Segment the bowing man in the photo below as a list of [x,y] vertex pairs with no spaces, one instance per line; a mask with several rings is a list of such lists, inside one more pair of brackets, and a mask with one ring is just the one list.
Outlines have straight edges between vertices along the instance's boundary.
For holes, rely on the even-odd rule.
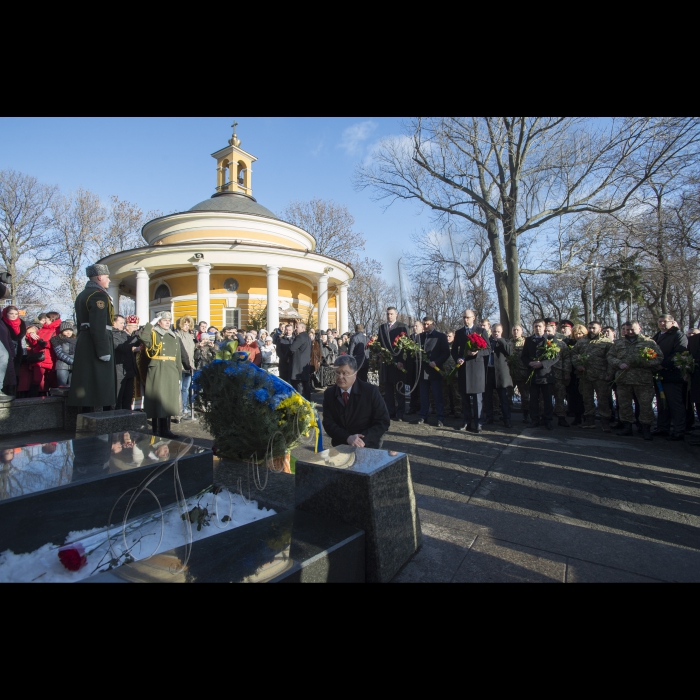
[[330,437],[333,446],[344,444],[356,447],[366,447],[380,449],[383,441],[383,437],[390,427],[390,417],[384,401],[377,387],[369,383],[357,379],[357,363],[353,355],[341,355],[334,361],[336,383],[325,390],[323,402],[323,428]]

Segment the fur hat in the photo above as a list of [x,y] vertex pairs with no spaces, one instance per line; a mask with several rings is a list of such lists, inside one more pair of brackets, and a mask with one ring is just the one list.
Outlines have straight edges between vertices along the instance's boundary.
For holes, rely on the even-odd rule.
[[65,330],[70,330],[75,331],[75,326],[73,322],[69,320],[68,320],[61,322],[59,329],[59,333],[61,333]]
[[157,319],[172,320],[172,316],[171,312],[167,311],[163,311],[158,313],[156,315]]
[[135,315],[128,315],[126,318],[126,324],[130,324],[137,325],[139,324],[139,317]]
[[103,275],[110,275],[108,266],[101,264],[94,264],[87,267],[85,272],[88,278]]

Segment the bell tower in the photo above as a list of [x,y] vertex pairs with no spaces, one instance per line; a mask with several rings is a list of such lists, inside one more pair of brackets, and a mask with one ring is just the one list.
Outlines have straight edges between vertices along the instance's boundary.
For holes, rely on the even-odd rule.
[[217,179],[216,192],[234,192],[252,196],[252,163],[258,159],[240,148],[241,142],[236,133],[238,122],[234,120],[232,125],[233,131],[232,137],[228,141],[228,146],[212,154],[217,162]]

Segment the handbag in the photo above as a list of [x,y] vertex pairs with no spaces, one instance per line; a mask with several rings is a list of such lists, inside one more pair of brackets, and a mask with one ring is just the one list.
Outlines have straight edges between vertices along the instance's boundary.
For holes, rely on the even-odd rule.
[[43,351],[38,352],[26,353],[26,359],[27,363],[36,363],[41,362],[45,360],[45,351],[41,350]]

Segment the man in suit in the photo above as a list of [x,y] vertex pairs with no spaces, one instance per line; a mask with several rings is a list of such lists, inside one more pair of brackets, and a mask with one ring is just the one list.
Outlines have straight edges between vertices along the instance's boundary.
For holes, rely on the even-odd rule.
[[310,388],[311,369],[310,365],[311,353],[311,340],[306,330],[306,324],[302,322],[297,322],[296,327],[297,335],[289,349],[291,369],[291,384],[303,397],[310,401],[311,397]]
[[293,326],[290,324],[285,324],[283,335],[279,337],[277,344],[277,352],[279,360],[279,366],[280,378],[291,384],[291,360],[290,349],[294,341],[293,332]]
[[433,317],[425,316],[423,320],[424,331],[419,337],[426,356],[420,362],[416,359],[419,370],[420,404],[420,416],[418,423],[423,424],[428,417],[430,406],[430,391],[433,395],[437,414],[437,427],[443,427],[444,415],[444,405],[442,387],[442,376],[439,371],[450,355],[450,350],[446,335],[436,330]]
[[659,372],[661,384],[666,401],[661,400],[657,387],[657,406],[661,407],[658,412],[657,427],[652,433],[667,435],[667,439],[672,441],[683,440],[686,426],[684,384],[683,377],[680,370],[675,366],[674,355],[684,352],[687,348],[688,340],[686,336],[675,324],[673,316],[665,314],[658,318],[659,331],[652,337],[663,353],[663,358]]
[[406,325],[396,319],[398,314],[396,307],[389,306],[386,313],[387,322],[380,325],[378,336],[380,343],[394,354],[395,359],[392,363],[384,365],[384,399],[391,418],[402,422],[405,406],[405,385],[407,381],[407,374],[401,371],[404,367],[404,361],[393,346],[395,339],[402,333],[409,334]]
[[486,371],[486,390],[484,394],[483,408],[484,424],[494,424],[494,407],[493,396],[495,390],[500,401],[505,428],[512,428],[511,418],[510,401],[508,394],[508,390],[513,384],[507,360],[511,352],[511,346],[509,341],[502,337],[503,327],[500,323],[493,326],[490,339],[491,351],[488,360]]
[[384,401],[377,387],[357,379],[357,363],[352,355],[343,355],[336,358],[335,362],[336,384],[327,388],[324,393],[323,406],[323,428],[330,437],[333,446],[345,444],[355,447],[381,448],[383,437],[390,427],[390,417]]
[[[482,395],[485,390],[485,365],[484,358],[490,354],[488,332],[484,329],[475,325],[475,312],[468,308],[463,314],[464,327],[456,331],[452,349],[452,356],[459,367],[457,375],[459,390],[461,395],[464,424],[459,430],[463,432],[471,430],[477,433],[481,432],[479,422],[482,406]],[[487,347],[480,350],[470,350],[467,346],[467,338],[472,332],[481,336],[485,342]]]
[[[528,427],[545,426],[549,430],[553,429],[553,401],[555,377],[553,371],[553,366],[558,360],[558,356],[553,359],[538,359],[538,353],[545,340],[554,336],[546,336],[544,319],[536,319],[533,325],[533,335],[526,338],[521,356],[524,365],[530,368],[530,372],[534,373],[530,382],[530,408],[531,422]],[[544,411],[544,415],[540,418],[540,397],[542,397]]]

